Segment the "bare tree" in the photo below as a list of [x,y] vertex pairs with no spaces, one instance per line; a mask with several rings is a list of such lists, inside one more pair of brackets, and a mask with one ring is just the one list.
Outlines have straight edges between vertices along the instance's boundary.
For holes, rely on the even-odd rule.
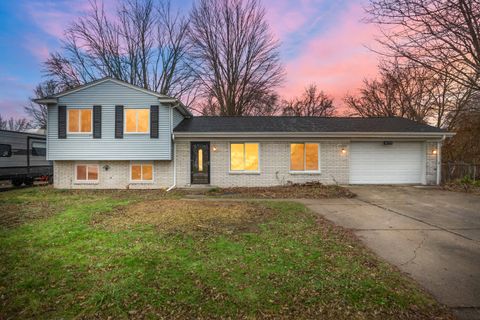
[[32,126],[43,129],[46,129],[47,123],[47,106],[45,105],[35,103],[33,99],[44,98],[53,95],[57,92],[57,83],[52,80],[48,80],[41,83],[35,87],[34,92],[34,97],[31,97],[28,105],[24,107],[25,112],[32,118]]
[[190,18],[189,39],[191,44],[190,57],[190,66],[198,82],[199,92],[203,99],[203,104],[213,104],[209,109],[220,115],[245,115],[259,113],[258,104],[274,93],[274,89],[283,81],[284,73],[280,61],[278,49],[279,44],[273,37],[265,18],[265,10],[260,5],[258,0],[200,0],[194,5]]
[[455,122],[459,113],[463,111],[472,92],[454,81],[444,73],[439,74],[422,66],[411,62],[402,65],[396,60],[392,62],[383,62],[379,68],[379,78],[374,80],[364,80],[359,96],[347,95],[345,101],[353,115],[365,117],[380,116],[398,116],[425,123],[430,123],[440,127],[450,128]]
[[457,115],[457,121],[455,121],[451,127],[452,130],[456,132],[455,136],[446,141],[442,152],[442,156],[445,161],[459,161],[471,163],[480,163],[480,145],[479,141],[480,133],[480,95],[478,92],[471,95],[467,103],[467,107]]
[[0,115],[0,130],[20,131],[21,132],[31,128],[31,125],[29,120],[25,118],[12,118],[14,117],[7,118],[3,118],[1,114]]
[[461,85],[479,90],[480,85],[478,81],[480,73],[480,2],[476,0],[371,0],[367,10],[369,17],[366,21],[380,25],[383,35],[378,42],[387,49],[382,54],[394,57],[403,57],[456,82]]
[[190,88],[191,80],[185,62],[185,57],[187,50],[186,34],[188,25],[187,19],[178,13],[173,11],[169,2],[162,2],[156,3],[152,0],[124,0],[119,4],[115,17],[107,16],[103,4],[99,4],[96,0],[90,0],[91,8],[87,14],[72,23],[65,33],[62,51],[51,54],[45,65],[46,74],[54,80],[60,90],[66,89],[107,76],[122,80],[135,85],[164,94],[180,97]]
[[333,103],[333,99],[323,92],[318,89],[317,85],[311,84],[310,86],[306,87],[303,93],[300,97],[295,98],[288,101],[283,101],[283,107],[282,114],[289,116],[311,116],[330,117],[335,115],[335,107]]

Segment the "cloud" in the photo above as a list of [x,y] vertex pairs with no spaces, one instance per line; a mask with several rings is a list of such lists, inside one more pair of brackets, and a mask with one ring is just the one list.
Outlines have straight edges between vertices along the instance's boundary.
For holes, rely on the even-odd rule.
[[[63,38],[64,32],[69,25],[79,17],[81,16],[91,8],[89,0],[78,0],[74,1],[68,0],[35,0],[25,4],[25,10],[35,24],[45,33],[58,39]],[[116,3],[115,0],[101,0],[97,3],[104,5],[107,15],[114,12]]]
[[343,96],[348,92],[352,92],[358,88],[365,77],[375,76],[378,62],[376,55],[364,46],[374,41],[376,30],[372,25],[368,25],[359,21],[364,12],[359,4],[355,3],[347,7],[344,13],[337,17],[334,28],[329,28],[329,32],[324,32],[309,39],[303,44],[301,52],[295,57],[286,61],[287,82],[284,88],[280,91],[283,96],[289,97],[299,94],[307,84],[317,83],[321,89],[334,97],[337,103],[341,105]]
[[42,62],[46,61],[49,56],[50,48],[50,47],[46,40],[31,34],[27,34],[26,36],[25,34],[24,40],[22,44],[24,48],[30,52],[33,57],[35,57],[38,62]]

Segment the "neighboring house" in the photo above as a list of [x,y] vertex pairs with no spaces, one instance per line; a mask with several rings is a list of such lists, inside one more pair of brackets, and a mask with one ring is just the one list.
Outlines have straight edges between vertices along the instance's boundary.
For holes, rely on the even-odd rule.
[[47,159],[54,161],[54,185],[58,188],[163,188],[182,187],[199,184],[223,187],[236,186],[267,186],[314,181],[331,184],[438,184],[440,176],[440,150],[442,139],[453,134],[440,129],[401,118],[328,118],[304,117],[194,117],[178,100],[111,78],[106,78],[36,101],[48,105]]

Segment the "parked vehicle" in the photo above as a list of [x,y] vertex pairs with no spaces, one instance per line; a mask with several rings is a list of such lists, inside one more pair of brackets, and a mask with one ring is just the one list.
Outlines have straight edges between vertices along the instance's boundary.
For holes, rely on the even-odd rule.
[[35,180],[39,178],[46,180],[51,180],[53,176],[53,167],[51,162],[46,160],[46,139],[45,135],[31,133],[0,130],[0,180],[10,180],[14,186],[28,185],[32,185]]

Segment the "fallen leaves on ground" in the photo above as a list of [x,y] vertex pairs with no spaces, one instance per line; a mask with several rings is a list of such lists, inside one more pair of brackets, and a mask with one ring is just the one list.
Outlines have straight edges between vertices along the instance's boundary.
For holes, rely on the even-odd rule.
[[221,202],[189,200],[166,200],[143,201],[126,206],[121,206],[110,212],[99,215],[94,218],[93,224],[102,226],[111,230],[117,230],[126,229],[141,225],[150,225],[161,231],[168,232],[207,232],[230,233],[241,231],[253,231],[257,223],[264,220],[272,214],[272,210],[258,204],[252,203],[235,201]]

